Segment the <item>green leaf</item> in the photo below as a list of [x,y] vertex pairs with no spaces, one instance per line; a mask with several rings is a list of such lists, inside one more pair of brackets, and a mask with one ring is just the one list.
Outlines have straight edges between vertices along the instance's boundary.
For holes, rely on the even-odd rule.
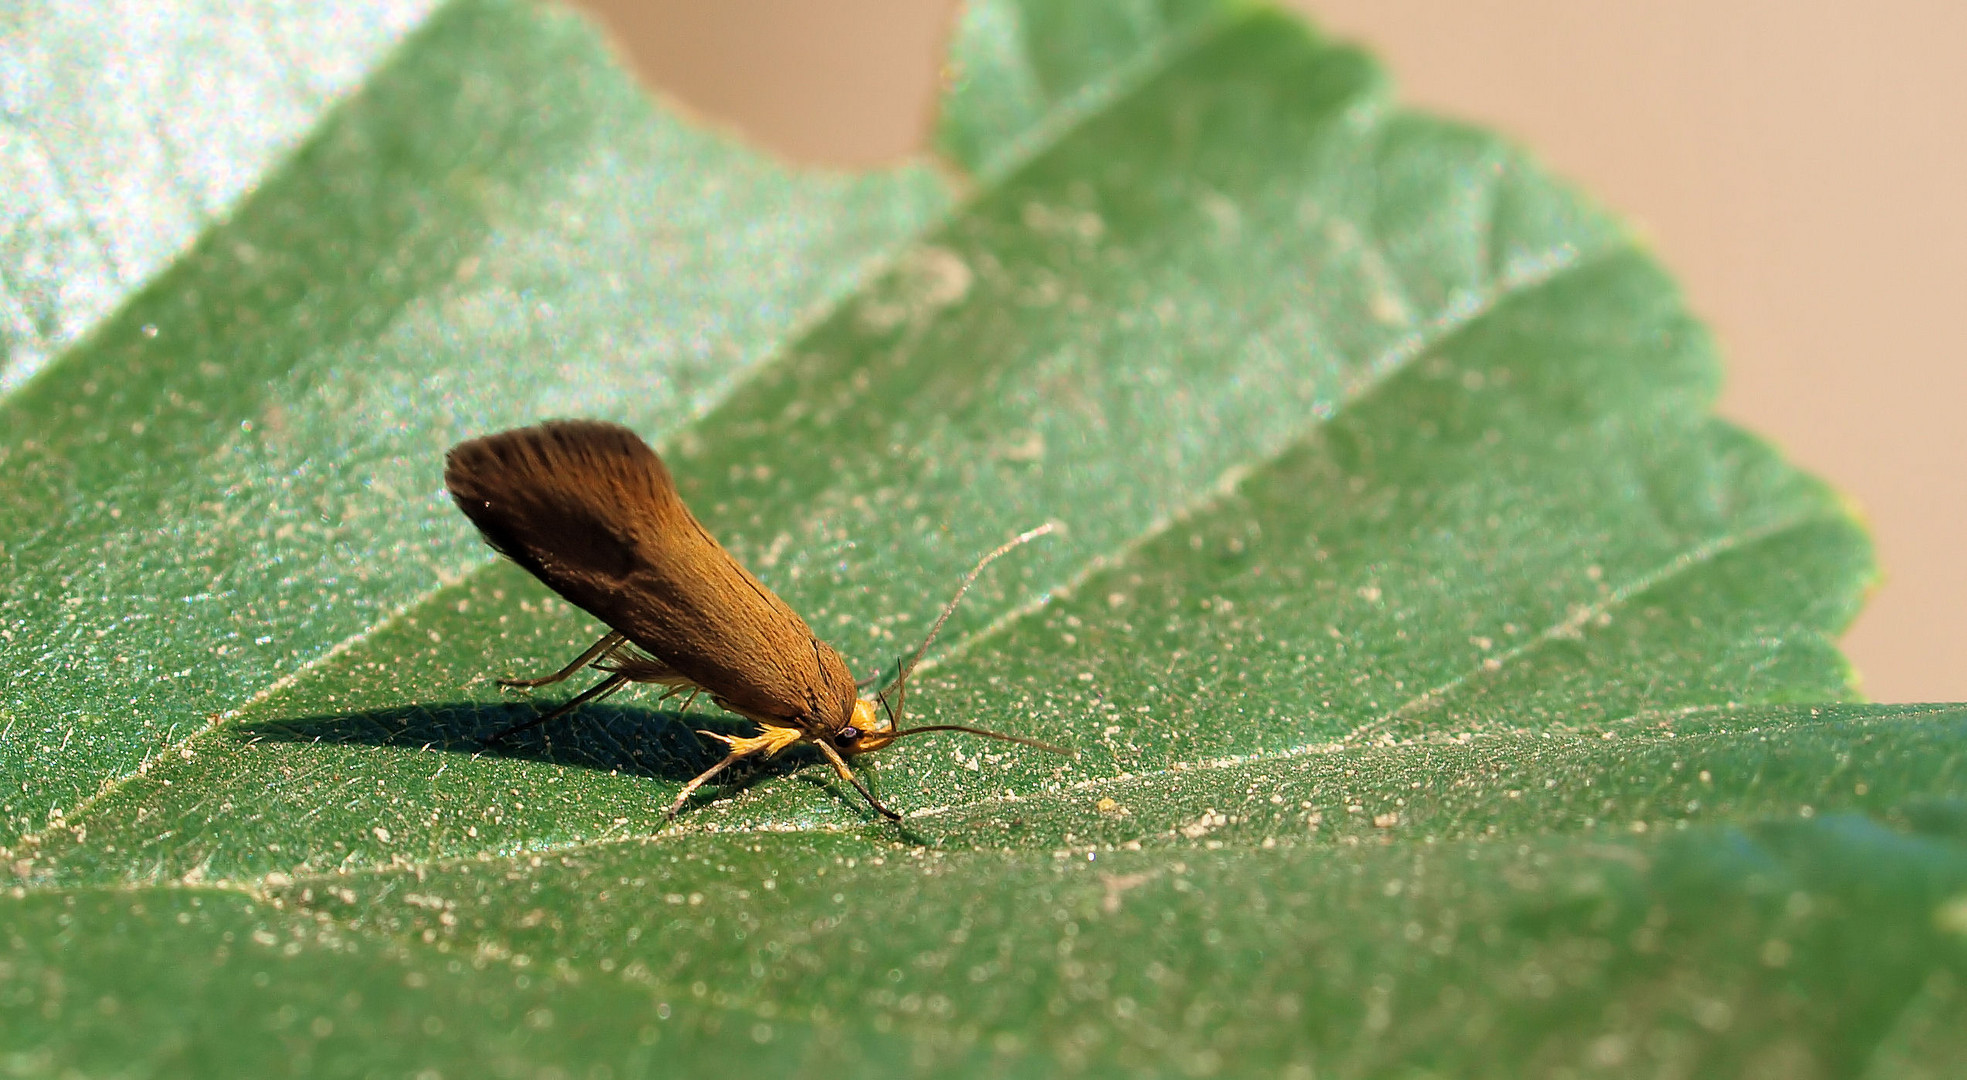
[[[975,179],[961,202],[935,169],[848,176],[787,168],[651,106],[567,17],[481,0],[434,11],[230,216],[2,403],[0,666],[10,935],[0,956],[0,1050],[17,1073],[656,1075],[676,1070],[1027,1073],[1907,1075],[1958,1058],[1967,952],[1967,709],[1858,706],[1835,641],[1872,575],[1868,542],[1835,495],[1708,411],[1719,375],[1711,343],[1669,281],[1619,226],[1495,137],[1396,109],[1374,64],[1274,11],[1231,3],[973,4],[960,27],[938,146]],[[492,680],[554,668],[600,629],[482,547],[436,489],[443,448],[469,433],[569,413],[624,419],[657,441],[704,522],[865,672],[911,647],[975,556],[1041,520],[1067,526],[988,571],[908,695],[919,714],[1073,745],[1076,760],[944,734],[900,742],[865,770],[906,822],[888,826],[808,756],[764,764],[665,825],[659,810],[713,755],[692,729],[736,721],[627,695],[488,752],[482,738],[533,713]]]
[[599,412],[663,431],[712,406],[794,331],[935,217],[948,198],[925,168],[864,177],[800,174],[656,111],[580,22],[511,4],[454,4],[438,12],[231,215],[55,366],[0,404],[8,513],[0,516],[0,552],[6,560],[2,768],[16,790],[4,836],[14,836],[140,769],[190,734],[488,561],[483,545],[457,528],[431,467],[457,438],[544,415]]
[[[657,1074],[682,1062],[741,1061],[747,1070],[1050,1072],[1063,1069],[1373,1074],[1411,1067],[1447,1075],[1510,1075],[1575,1066],[1632,1073],[1906,1075],[1905,1066],[1959,1060],[1961,979],[1967,975],[1967,803],[1960,797],[1967,710],[1845,707],[1722,711],[1627,727],[1617,735],[1524,733],[1202,766],[1175,777],[1107,785],[1125,811],[1103,814],[1077,789],[969,812],[956,834],[1011,833],[1000,845],[933,849],[875,833],[695,833],[296,879],[269,876],[248,888],[170,885],[31,892],[14,904],[10,1034],[35,1029],[36,1061],[98,1071],[146,1058],[184,1073],[409,1072],[437,1060],[471,1071]],[[1059,827],[1082,830],[1080,844],[1055,848]]]

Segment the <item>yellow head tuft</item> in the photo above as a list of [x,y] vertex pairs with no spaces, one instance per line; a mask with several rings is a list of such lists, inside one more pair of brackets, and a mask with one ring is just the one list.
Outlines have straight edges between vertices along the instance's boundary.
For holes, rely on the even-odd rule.
[[859,737],[849,742],[836,740],[836,744],[843,752],[852,755],[880,749],[892,743],[898,736],[897,728],[880,711],[875,701],[868,699],[859,699],[856,703],[849,721],[850,726],[860,732]]

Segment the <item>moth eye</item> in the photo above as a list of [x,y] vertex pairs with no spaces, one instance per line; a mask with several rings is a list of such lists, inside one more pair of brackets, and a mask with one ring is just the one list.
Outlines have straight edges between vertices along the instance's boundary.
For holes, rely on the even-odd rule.
[[862,736],[862,730],[851,725],[846,725],[835,735],[836,742],[850,744],[857,742]]

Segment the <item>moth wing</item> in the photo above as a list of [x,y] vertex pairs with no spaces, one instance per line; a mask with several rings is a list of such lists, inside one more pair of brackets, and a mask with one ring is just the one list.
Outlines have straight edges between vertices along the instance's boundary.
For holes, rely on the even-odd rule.
[[675,496],[673,483],[661,461],[631,432],[615,425],[589,422],[553,422],[536,427],[513,430],[461,443],[447,454],[445,484],[457,505],[477,526],[489,544],[583,608],[593,611],[588,601],[595,587],[613,587],[632,574],[643,557],[644,534],[663,529]]
[[572,603],[595,616],[693,685],[700,686],[734,711],[763,721],[824,723],[852,708],[854,683],[836,652],[816,639],[802,619],[726,552],[685,507],[663,462],[641,438],[623,426],[597,421],[557,421],[462,442],[447,457],[445,483],[454,500],[491,545]]

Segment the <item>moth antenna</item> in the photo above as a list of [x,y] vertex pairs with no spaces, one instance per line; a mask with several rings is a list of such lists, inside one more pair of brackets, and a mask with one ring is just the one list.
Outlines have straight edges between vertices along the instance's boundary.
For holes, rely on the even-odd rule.
[[945,624],[976,579],[989,564],[1012,550],[1039,537],[1053,533],[1061,527],[1057,522],[1049,522],[1020,534],[983,556],[965,576],[952,598],[944,608],[919,647],[904,665],[898,660],[898,676],[879,693],[883,700],[889,690],[897,691],[895,714],[905,717],[905,680],[919,664]]
[[958,731],[1035,748],[1076,759],[1080,754],[1075,750],[1058,746],[1035,739],[1007,734],[964,725],[927,725],[898,731],[895,738],[936,731]]

